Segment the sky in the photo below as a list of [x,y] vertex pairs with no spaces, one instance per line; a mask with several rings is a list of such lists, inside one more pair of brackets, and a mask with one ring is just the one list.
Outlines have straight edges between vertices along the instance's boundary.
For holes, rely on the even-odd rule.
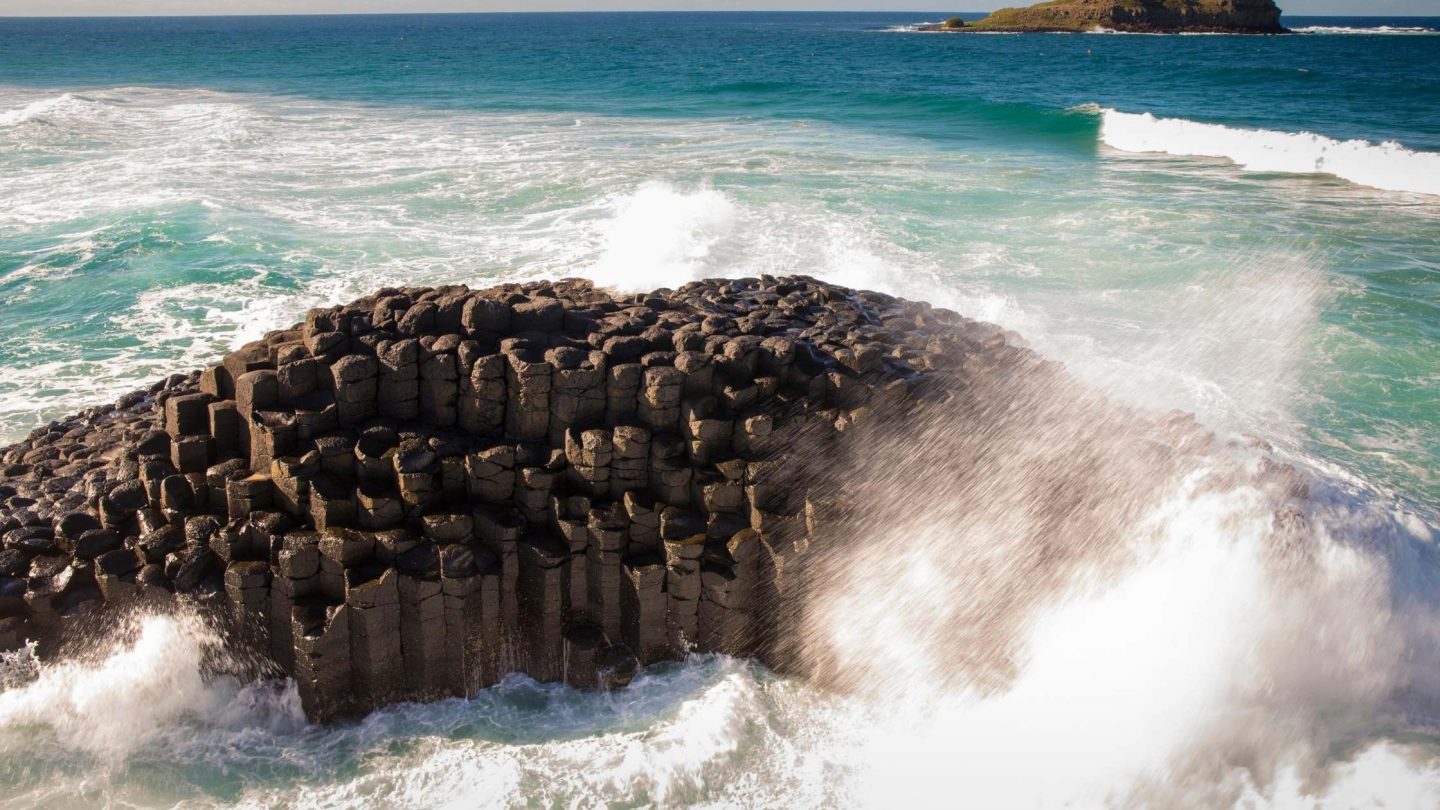
[[[99,16],[132,15],[425,12],[667,10],[764,10],[941,11],[945,12],[988,11],[1003,5],[1027,5],[1026,0],[807,0],[637,0],[0,0],[0,16]],[[1440,0],[1278,0],[1284,13],[1294,15],[1440,16]]]

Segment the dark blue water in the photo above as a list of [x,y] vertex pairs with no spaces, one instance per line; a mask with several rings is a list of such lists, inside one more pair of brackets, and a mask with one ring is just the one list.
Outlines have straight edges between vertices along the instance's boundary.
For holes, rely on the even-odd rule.
[[[583,13],[101,19],[0,19],[0,82],[65,88],[128,85],[191,87],[492,111],[540,110],[649,116],[727,116],[816,119],[951,139],[1048,136],[1083,144],[1077,123],[1055,116],[1080,103],[1270,129],[1306,129],[1341,138],[1396,139],[1415,149],[1440,149],[1440,37],[1296,36],[1282,37],[890,36],[884,30],[935,18],[925,13],[800,14],[796,13]],[[1365,19],[1365,25],[1440,28],[1440,18]],[[1356,18],[1286,18],[1292,28],[1354,25]]]

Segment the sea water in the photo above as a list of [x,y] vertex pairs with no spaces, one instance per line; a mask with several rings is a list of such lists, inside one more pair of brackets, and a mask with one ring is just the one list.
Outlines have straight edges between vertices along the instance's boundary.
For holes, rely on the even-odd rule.
[[[1286,19],[1298,36],[954,35],[916,32],[927,14],[551,14],[0,21],[0,439],[217,357],[229,347],[381,286],[584,276],[621,289],[649,289],[712,276],[801,273],[932,301],[1001,324],[1108,396],[1154,410],[1182,409],[1303,469],[1310,482],[1314,555],[1303,576],[1271,559],[1277,527],[1262,494],[1242,483],[1167,482],[1124,541],[1137,549],[1121,573],[1034,593],[1009,639],[1019,652],[1004,683],[974,690],[929,677],[951,654],[923,631],[930,616],[1005,580],[921,553],[885,584],[835,582],[816,635],[859,680],[853,689],[823,689],[721,656],[650,668],[626,691],[592,695],[515,676],[469,700],[394,707],[334,729],[306,725],[289,683],[246,684],[207,674],[217,640],[186,616],[141,618],[83,660],[37,662],[21,651],[0,664],[0,799],[20,805],[695,805],[1224,806],[1431,807],[1440,804],[1437,533],[1440,483],[1440,20]],[[969,520],[927,527],[928,545],[1023,556],[1030,538],[1002,524]],[[888,548],[915,548],[913,534],[875,539]]]

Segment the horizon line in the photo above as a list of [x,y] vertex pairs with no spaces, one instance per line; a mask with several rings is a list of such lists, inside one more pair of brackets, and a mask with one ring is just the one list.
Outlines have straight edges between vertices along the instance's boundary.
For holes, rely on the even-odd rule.
[[[432,11],[341,11],[319,12],[271,12],[147,14],[22,14],[0,15],[0,20],[210,19],[254,18],[357,17],[445,16],[584,14],[589,15],[636,14],[755,14],[759,13],[812,14],[904,14],[937,13],[955,15],[986,15],[992,12],[982,10],[906,9],[864,9],[764,8],[680,9],[647,8],[643,9],[587,9]],[[1398,14],[1287,14],[1282,9],[1282,17],[1303,17],[1362,19],[1438,19],[1440,15]]]

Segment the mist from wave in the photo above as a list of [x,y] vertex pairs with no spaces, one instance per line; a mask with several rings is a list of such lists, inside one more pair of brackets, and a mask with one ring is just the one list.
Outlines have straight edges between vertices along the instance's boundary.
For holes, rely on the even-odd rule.
[[[829,608],[818,623],[835,654],[830,677],[839,677],[885,708],[883,721],[866,732],[856,794],[870,807],[900,798],[914,803],[956,791],[986,807],[1281,807],[1428,806],[1440,799],[1440,762],[1432,740],[1436,694],[1432,667],[1437,620],[1432,527],[1345,494],[1321,509],[1310,528],[1290,537],[1261,490],[1230,477],[1217,486],[1214,467],[1175,483],[1134,526],[1118,559],[1079,537],[1058,541],[1083,561],[1070,584],[1055,588],[1044,570],[1056,550],[1024,528],[926,517],[883,538],[853,561],[856,574],[830,582]],[[965,662],[1018,642],[1001,683],[964,684]]]
[[[1181,476],[1155,476],[1091,400],[1055,396],[1037,417],[1001,406],[973,433],[937,421],[903,442],[856,447],[833,462],[866,484],[859,510],[904,514],[856,543],[821,534],[814,542],[837,550],[809,587],[807,648],[820,684],[774,676],[753,664],[713,655],[647,669],[624,691],[588,693],[515,675],[469,699],[387,707],[361,720],[322,728],[304,723],[292,683],[236,681],[213,661],[225,653],[208,627],[188,613],[139,615],[78,657],[48,662],[15,653],[0,664],[0,801],[61,806],[103,800],[134,806],[390,807],[618,804],[885,807],[956,797],[990,807],[1276,807],[1429,806],[1440,800],[1440,753],[1434,724],[1440,710],[1440,577],[1435,524],[1370,492],[1314,474],[1285,472],[1259,444],[1181,444],[1192,457]],[[1064,484],[1074,502],[1046,498],[1056,448],[1077,442],[1091,454]],[[1132,479],[1146,482],[1119,501],[1102,495]],[[934,475],[937,457],[969,473]],[[1084,538],[1068,531],[1083,525],[1102,530]],[[935,500],[932,490],[967,496]]]
[[[851,485],[854,538],[818,534],[813,551],[836,550],[808,587],[806,647],[817,683],[775,676],[752,664],[710,655],[649,669],[626,690],[591,694],[514,676],[470,699],[390,707],[359,721],[321,729],[302,722],[291,683],[246,684],[216,671],[217,639],[190,615],[142,616],[76,659],[44,661],[13,655],[0,673],[0,796],[21,804],[71,804],[104,797],[138,806],[202,805],[363,807],[482,806],[586,803],[777,806],[895,806],[955,795],[988,807],[1279,807],[1428,806],[1440,800],[1440,565],[1435,518],[1299,459],[1282,459],[1260,439],[1212,441],[1185,418],[1167,435],[1068,382],[1030,390],[1023,374],[973,379],[972,404],[876,445],[859,444],[826,460]],[[743,213],[722,194],[651,187],[626,199],[608,231],[617,266],[649,249],[672,287],[703,273]],[[1234,329],[1229,305],[1166,312],[1177,347],[1140,360],[1160,366],[1205,350]],[[1319,311],[1300,278],[1259,272],[1235,300],[1289,301],[1274,323],[1300,336]],[[1261,361],[1234,363],[1230,388],[1257,387],[1305,351],[1304,340],[1286,340]],[[659,245],[630,245],[631,225],[653,206],[677,212]],[[1177,454],[1145,452],[1159,438]]]

